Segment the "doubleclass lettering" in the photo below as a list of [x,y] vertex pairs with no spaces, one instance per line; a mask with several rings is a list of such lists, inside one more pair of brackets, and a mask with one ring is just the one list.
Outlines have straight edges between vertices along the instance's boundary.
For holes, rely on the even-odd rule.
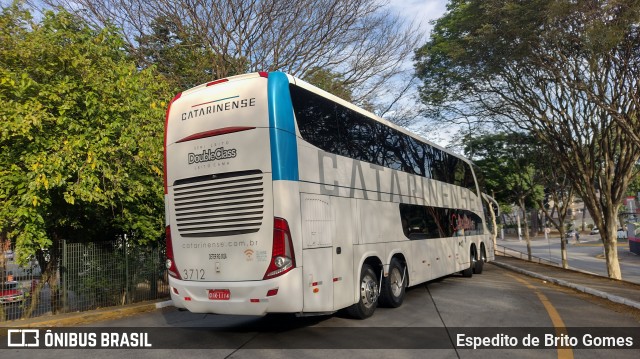
[[220,160],[234,158],[238,155],[236,149],[226,149],[222,147],[212,150],[210,149],[201,151],[203,153],[188,153],[188,164],[207,162]]

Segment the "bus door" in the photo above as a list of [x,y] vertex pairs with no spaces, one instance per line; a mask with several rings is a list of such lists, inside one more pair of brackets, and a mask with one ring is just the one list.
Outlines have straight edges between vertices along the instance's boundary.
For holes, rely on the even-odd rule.
[[354,278],[353,243],[355,243],[356,224],[358,215],[356,209],[357,201],[354,199],[339,197],[331,197],[331,203],[333,210],[335,229],[335,234],[332,249],[333,275],[334,309],[338,309],[346,307],[354,303]]
[[325,312],[333,310],[333,264],[332,255],[333,249],[332,245],[335,229],[330,197],[301,193],[301,202],[302,233],[303,251],[303,312]]

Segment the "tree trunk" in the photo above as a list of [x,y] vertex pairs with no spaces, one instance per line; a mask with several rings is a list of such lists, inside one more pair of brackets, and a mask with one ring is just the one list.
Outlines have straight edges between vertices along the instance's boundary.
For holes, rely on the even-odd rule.
[[621,280],[622,276],[618,258],[617,243],[617,232],[618,224],[617,220],[618,214],[618,207],[614,203],[619,203],[618,198],[614,196],[606,196],[613,191],[610,189],[602,189],[598,198],[587,198],[591,201],[586,202],[588,208],[596,224],[600,230],[600,237],[603,244],[608,277],[614,279]]
[[[604,251],[606,262],[608,277],[614,279],[621,280],[622,278],[621,271],[619,263],[617,245],[617,226],[611,224],[615,224],[615,220],[612,222],[610,222],[606,229],[602,238],[603,240]],[[601,234],[603,233],[601,230]]]
[[531,261],[532,259],[532,255],[531,242],[529,234],[529,228],[527,218],[527,214],[524,201],[524,198],[520,198],[519,203],[519,205],[521,209],[523,214],[524,230],[525,238],[527,246],[527,250],[528,260]]
[[530,236],[532,237],[536,237],[539,231],[539,215],[538,211],[532,211],[531,214],[531,221]]
[[[544,209],[544,204],[541,202],[539,202],[540,207],[543,208],[543,212],[546,216],[544,223],[546,227],[547,221],[550,221],[554,227],[559,230],[561,249],[561,264],[564,269],[568,268],[567,251],[565,240],[565,234],[563,222],[564,222],[564,213],[567,213],[562,209],[558,207],[558,221],[554,220],[552,215],[555,211],[558,205],[554,205],[552,209],[551,215],[548,214],[546,209]],[[553,202],[558,203],[558,198],[555,198]],[[568,196],[571,197],[572,195]]]
[[560,230],[560,235],[561,251],[561,255],[562,267],[566,269],[568,268],[568,260],[565,236],[564,230]]
[[520,213],[517,211],[516,215],[517,227],[517,232],[518,240],[521,241],[522,239],[522,234],[520,217]]

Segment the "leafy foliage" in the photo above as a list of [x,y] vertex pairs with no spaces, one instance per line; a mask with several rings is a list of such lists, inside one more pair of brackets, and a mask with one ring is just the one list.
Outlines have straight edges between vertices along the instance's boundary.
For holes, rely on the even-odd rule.
[[[340,76],[334,80],[341,81],[341,85],[352,90],[352,102],[363,105],[372,102],[382,106],[391,95],[404,96],[403,92],[398,93],[393,89],[398,79],[410,72],[404,64],[412,55],[422,35],[417,22],[407,22],[383,2],[376,0],[235,0],[208,1],[133,0],[44,0],[40,3],[53,8],[59,7],[72,11],[82,9],[82,16],[99,28],[114,22],[125,32],[129,50],[136,53],[139,49],[146,60],[174,62],[175,68],[167,67],[172,79],[210,71],[216,79],[246,72],[267,71],[283,71],[303,79],[312,68],[322,68]],[[165,73],[162,63],[158,63],[161,72]],[[187,59],[192,60],[192,68],[188,67]]]
[[537,166],[538,148],[536,141],[529,136],[521,133],[506,133],[489,134],[475,137],[466,137],[465,142],[465,154],[474,160],[475,164],[482,170],[485,181],[486,191],[492,195],[498,201],[505,204],[520,203],[521,198],[527,207],[535,206],[538,200],[543,197],[544,188],[539,181],[539,170]]
[[633,197],[638,196],[640,196],[640,163],[639,163],[634,167],[636,167],[634,176],[631,181],[627,190],[627,192],[626,196],[628,197],[633,196]]
[[[151,32],[137,36],[138,47],[133,53],[141,67],[155,66],[159,72],[165,76],[174,90],[179,91],[216,79],[244,73],[248,71],[247,59],[235,59],[216,54],[209,45],[199,40],[195,30],[187,25],[178,22],[166,16],[158,16],[151,22]],[[241,70],[237,71],[223,70],[217,63],[231,63],[231,68]]]
[[[467,137],[465,152],[473,158],[480,158],[475,163],[484,171],[487,187],[494,198],[505,203],[516,203],[526,216],[526,208],[536,207],[542,200],[544,196],[544,189],[540,181],[540,169],[537,165],[537,158],[539,154],[537,142],[532,136],[518,132],[500,133],[474,137]],[[532,256],[527,219],[524,223],[528,255],[530,260]]]
[[39,23],[28,12],[14,5],[3,10],[0,19],[0,99],[4,105],[0,108],[0,224],[0,231],[17,242],[18,259],[24,261],[39,249],[51,247],[53,243],[61,238],[83,241],[99,240],[125,234],[140,243],[159,239],[163,230],[162,141],[164,102],[169,96],[165,82],[151,69],[141,71],[127,58],[122,37],[114,28],[108,27],[100,31],[93,30],[82,20],[66,12],[47,12]]
[[436,22],[431,40],[416,53],[416,72],[424,83],[420,93],[431,114],[442,119],[487,123],[507,129],[531,134],[544,145],[585,203],[598,227],[604,244],[609,276],[621,279],[616,248],[617,213],[640,156],[640,140],[638,136],[640,99],[638,92],[640,81],[640,33],[638,26],[640,3],[634,0],[604,1],[539,0],[527,1],[505,0],[453,0],[446,15]]
[[314,67],[305,73],[303,77],[304,80],[322,89],[347,101],[352,101],[352,90],[344,81],[344,76],[319,67]]

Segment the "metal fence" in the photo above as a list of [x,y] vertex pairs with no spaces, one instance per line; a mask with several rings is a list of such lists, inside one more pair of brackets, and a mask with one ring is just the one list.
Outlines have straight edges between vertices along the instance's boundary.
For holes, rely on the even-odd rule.
[[[59,257],[57,269],[50,280],[46,279],[38,261],[34,259],[25,265],[17,265],[16,254],[10,246],[0,246],[0,304],[0,322],[47,315],[90,310],[105,307],[126,305],[132,303],[169,297],[167,274],[164,265],[165,252],[163,242],[145,246],[131,244],[125,239],[106,242],[78,243],[63,241],[58,249]],[[43,252],[42,258],[50,261],[48,252]]]
[[[528,260],[528,254],[515,249],[509,248],[502,245],[496,245],[495,250],[495,254],[500,255],[513,257],[525,260]],[[531,262],[542,264],[546,264],[556,266],[560,266],[560,263],[543,258],[534,256],[532,254],[531,258]]]

